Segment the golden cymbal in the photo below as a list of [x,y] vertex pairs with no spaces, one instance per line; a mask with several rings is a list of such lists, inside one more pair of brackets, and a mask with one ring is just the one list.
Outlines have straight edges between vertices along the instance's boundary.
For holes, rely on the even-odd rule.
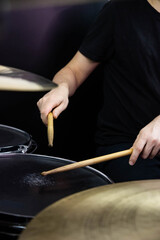
[[94,188],[72,195],[57,202],[47,208],[37,215],[29,224],[18,240],[40,240],[44,239],[51,240],[91,240],[100,239],[111,240],[160,240],[160,180],[147,180],[145,181],[140,181],[121,183],[103,186]]
[[52,89],[56,87],[57,85],[51,81],[41,76],[22,70],[15,68],[8,67],[0,65],[0,90],[13,91],[47,91]]

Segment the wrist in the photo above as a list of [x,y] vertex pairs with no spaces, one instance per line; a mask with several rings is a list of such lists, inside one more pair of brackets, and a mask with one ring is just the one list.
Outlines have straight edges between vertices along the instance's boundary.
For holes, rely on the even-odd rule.
[[58,86],[60,90],[64,92],[67,97],[69,97],[70,93],[68,84],[65,82],[61,82]]

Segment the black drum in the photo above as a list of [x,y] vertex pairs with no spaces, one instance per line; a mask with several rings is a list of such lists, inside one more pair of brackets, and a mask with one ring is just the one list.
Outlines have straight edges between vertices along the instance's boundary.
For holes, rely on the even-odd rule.
[[69,160],[46,156],[31,154],[20,154],[10,154],[0,155],[0,197],[0,239],[17,239],[23,229],[25,229],[27,223],[38,213],[43,209],[56,201],[74,193],[98,186],[109,184],[113,182],[109,178],[100,172],[90,167],[81,168],[62,173],[58,173],[54,175],[42,176],[40,172],[69,164],[74,162]]
[[37,146],[35,142],[29,134],[24,131],[21,130],[16,128],[4,125],[0,125],[0,154],[3,153],[32,153],[36,150]]

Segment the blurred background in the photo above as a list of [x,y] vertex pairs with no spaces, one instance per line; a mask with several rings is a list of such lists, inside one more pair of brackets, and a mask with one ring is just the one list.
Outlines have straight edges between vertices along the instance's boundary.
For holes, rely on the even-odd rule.
[[[104,4],[104,1],[97,1],[91,0],[87,2],[83,1],[74,0],[74,4],[68,0],[53,1],[51,0],[41,2],[41,1],[14,1],[1,0],[0,5],[0,65],[4,65],[21,69],[35,73],[45,77],[51,80],[57,71],[61,69],[73,56],[76,52],[89,28],[92,25],[97,14]],[[54,147],[48,149],[47,130],[41,121],[39,112],[36,103],[46,92],[18,92],[0,91],[0,124],[7,125],[18,128],[32,135],[38,146],[35,153],[40,154],[61,157],[73,160],[82,160],[94,156],[94,134],[96,127],[97,112],[101,106],[101,81],[100,68],[98,68],[78,90],[74,96],[70,98],[70,103],[68,109],[63,112],[54,124],[55,130]]]

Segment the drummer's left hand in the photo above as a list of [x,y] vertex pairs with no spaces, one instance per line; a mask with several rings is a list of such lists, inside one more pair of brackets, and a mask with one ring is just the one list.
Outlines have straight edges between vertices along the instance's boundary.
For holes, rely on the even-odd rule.
[[130,157],[129,162],[130,165],[134,165],[136,162],[140,154],[143,159],[147,159],[148,158],[152,159],[159,153],[160,149],[160,115],[157,117],[142,129],[141,130],[138,135],[133,145],[133,152]]

